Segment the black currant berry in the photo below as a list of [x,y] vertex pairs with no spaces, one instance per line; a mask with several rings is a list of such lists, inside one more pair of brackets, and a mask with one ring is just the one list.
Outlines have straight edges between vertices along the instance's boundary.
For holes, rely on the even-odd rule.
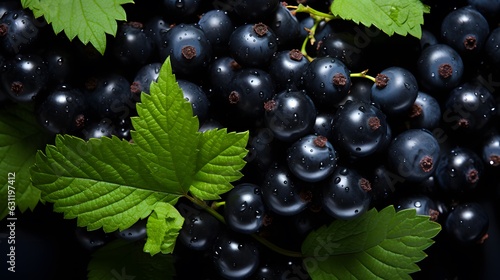
[[424,215],[429,216],[432,221],[437,221],[439,217],[439,212],[437,207],[434,202],[429,196],[422,194],[407,194],[399,197],[395,207],[397,211],[405,209],[415,209],[417,215]]
[[414,103],[418,94],[418,84],[414,75],[406,69],[401,67],[394,66],[385,69],[376,76],[376,81],[372,87],[371,98],[374,103],[379,106],[382,111],[388,116],[402,115],[408,112]]
[[289,216],[297,214],[306,209],[309,201],[310,195],[305,187],[290,171],[286,164],[275,163],[268,171],[265,176],[262,189],[262,195],[264,202],[269,209],[278,215]]
[[194,250],[206,250],[212,247],[220,231],[220,222],[213,216],[207,212],[203,211],[193,211],[188,215],[186,216],[181,230],[179,231],[178,240],[184,244],[188,248]]
[[109,73],[90,79],[86,84],[87,90],[86,97],[89,107],[92,112],[92,118],[99,120],[104,118],[113,119],[124,119],[131,116],[133,109],[133,96],[130,89],[130,82],[122,75],[114,73]]
[[116,231],[115,234],[116,237],[123,239],[127,241],[132,242],[145,239],[147,236],[147,228],[146,230],[147,219],[142,219],[133,224],[132,226],[126,229],[120,231],[120,230]]
[[467,82],[455,88],[450,92],[444,104],[442,111],[442,117],[445,127],[456,134],[460,134],[464,133],[469,134],[483,130],[496,113],[496,104],[495,99],[487,87],[481,84]]
[[13,10],[8,10],[0,19],[0,49],[6,54],[12,55],[20,53],[24,53],[33,49],[34,46],[38,41],[41,32],[40,30],[46,23],[36,20],[30,10],[26,9],[15,9]]
[[351,157],[355,158],[367,156],[385,148],[387,133],[388,135],[388,126],[385,114],[372,104],[359,101],[347,101],[342,107],[341,105],[334,116],[332,127],[333,135],[332,142],[334,146],[342,149]]
[[420,79],[420,84],[426,89],[432,92],[437,92],[450,90],[458,86],[462,79],[464,69],[464,65],[460,55],[451,47],[445,44],[436,44],[423,49],[417,63],[418,76]]
[[436,98],[429,94],[419,91],[415,102],[410,110],[408,114],[409,121],[411,128],[421,128],[425,129],[430,130],[436,129],[440,124],[441,118],[441,110],[440,105]]
[[483,175],[484,168],[482,160],[477,153],[467,147],[457,147],[442,155],[437,166],[435,174],[439,187],[444,191],[451,194],[457,194],[461,195],[469,193],[477,188]]
[[292,49],[290,50],[285,50],[275,53],[269,64],[268,71],[271,75],[276,84],[277,90],[297,90],[300,86],[302,75],[306,68],[309,62],[303,55],[300,50],[296,49]]
[[275,92],[273,81],[269,73],[263,70],[256,68],[243,68],[235,74],[228,87],[227,101],[232,108],[234,108],[238,118],[244,118],[252,120],[261,119],[264,115],[264,103],[269,100],[274,96]]
[[31,102],[47,85],[49,79],[47,65],[43,60],[41,56],[36,54],[19,54],[6,60],[4,63],[0,73],[0,78],[1,86],[5,92],[9,95],[11,99],[17,102]]
[[282,91],[277,94],[270,100],[263,104],[263,108],[265,108],[265,119],[267,127],[272,131],[275,138],[283,141],[292,142],[311,132],[316,120],[316,108],[310,97],[303,91]]
[[77,88],[72,88],[66,85],[60,85],[55,88],[50,90],[37,105],[37,112],[36,116],[39,124],[45,129],[51,133],[58,134],[72,133],[82,129],[85,125],[88,111],[85,97],[82,91]]
[[111,55],[115,58],[117,62],[126,67],[139,67],[147,63],[153,54],[154,48],[154,43],[153,39],[149,37],[145,31],[143,22],[130,21],[129,22],[125,22],[119,25],[116,35],[111,44],[110,51]]
[[335,149],[325,136],[317,135],[306,135],[290,145],[287,151],[287,161],[289,169],[295,176],[304,181],[311,182],[318,182],[323,180],[332,174],[337,165],[337,155]]
[[276,35],[274,33],[266,24],[260,23],[255,24],[245,24],[238,27],[233,31],[229,39],[229,53],[240,65],[248,67],[266,68],[278,47]]
[[170,57],[173,72],[179,75],[192,78],[197,73],[201,73],[207,69],[212,58],[213,51],[211,44],[198,24],[180,24],[172,27],[167,32],[161,33],[163,42],[160,47],[160,58],[163,62],[168,57]]
[[202,123],[208,119],[209,113],[210,103],[206,94],[204,90],[198,85],[193,82],[181,79],[177,79],[177,82],[183,93],[185,99],[192,105],[193,115],[198,117],[200,123]]
[[489,218],[488,214],[482,205],[475,202],[468,202],[457,205],[448,215],[445,222],[444,227],[448,234],[457,241],[463,244],[480,243],[484,242],[487,237],[488,239]]
[[212,251],[212,259],[214,267],[221,277],[225,279],[248,279],[259,268],[260,257],[259,248],[246,236],[236,234],[232,232],[227,232],[219,235],[215,241]]
[[262,197],[260,186],[249,183],[242,183],[237,185],[232,189],[228,193],[224,207],[224,215],[227,225],[234,231],[247,234],[255,233],[260,229],[264,222],[265,212],[265,206]]
[[438,141],[430,131],[423,129],[409,129],[402,132],[393,139],[388,148],[387,153],[388,166],[390,170],[406,180],[413,182],[420,182],[432,175],[439,161],[440,150],[440,146]]
[[210,10],[202,14],[198,22],[198,24],[211,44],[214,54],[222,54],[227,53],[228,49],[228,45],[229,39],[231,35],[235,28],[229,15],[227,11],[213,9],[215,10]]
[[480,53],[482,51],[485,42],[489,33],[489,25],[485,17],[481,13],[471,6],[464,6],[448,13],[443,19],[441,25],[441,36],[445,43],[451,46],[461,54],[467,56]]
[[161,63],[157,62],[155,63],[150,63],[142,66],[136,73],[132,83],[130,86],[130,90],[133,96],[133,100],[136,102],[140,102],[140,96],[142,92],[150,94],[150,87],[152,82],[156,82],[159,75],[159,72],[161,67]]
[[318,57],[308,64],[303,76],[303,85],[308,94],[310,95],[318,108],[328,108],[334,106],[348,94],[351,84],[350,71],[341,60],[328,57]]
[[369,181],[363,177],[354,169],[342,166],[338,166],[330,177],[326,180],[322,186],[322,207],[327,213],[335,218],[343,220],[348,220],[353,219],[363,214],[369,209],[371,202],[371,185]]

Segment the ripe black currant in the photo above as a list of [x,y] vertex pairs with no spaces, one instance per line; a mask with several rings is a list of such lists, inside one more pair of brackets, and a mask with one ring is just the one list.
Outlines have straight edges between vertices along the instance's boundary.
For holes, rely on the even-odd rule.
[[51,133],[55,134],[62,133],[72,133],[83,128],[87,118],[87,105],[85,97],[82,91],[77,88],[72,88],[66,85],[60,85],[55,88],[50,90],[37,105],[37,112],[36,117],[41,126]]
[[355,169],[342,166],[338,166],[330,177],[326,180],[322,186],[322,207],[327,213],[335,218],[343,220],[348,220],[353,219],[363,214],[369,209],[371,202],[371,185],[369,181],[358,173]]
[[330,108],[334,106],[346,96],[349,91],[351,84],[350,71],[341,60],[328,57],[318,57],[308,64],[303,76],[303,85],[308,94],[310,95],[318,108]]
[[303,137],[291,144],[287,152],[287,160],[288,166],[292,174],[304,181],[311,182],[318,182],[323,180],[332,174],[337,165],[337,155],[335,149],[325,136],[309,134]]
[[237,185],[232,189],[228,193],[224,207],[224,217],[226,222],[230,229],[240,233],[250,234],[258,231],[263,225],[266,211],[261,192],[260,186],[250,183],[242,183]]
[[233,31],[229,39],[229,54],[240,64],[247,67],[252,67],[265,68],[269,63],[273,55],[277,50],[278,46],[277,42],[277,38],[273,31],[264,23],[258,23],[254,24],[245,24],[238,27]]
[[311,132],[316,120],[316,108],[313,102],[307,94],[303,91],[281,91],[263,105],[265,109],[265,119],[267,127],[272,131],[275,138],[284,141],[291,142]]
[[390,170],[401,177],[411,182],[417,182],[422,181],[431,176],[436,168],[438,162],[441,149],[439,143],[435,137],[430,131],[423,129],[408,129],[395,137],[390,144],[387,151],[387,159]]

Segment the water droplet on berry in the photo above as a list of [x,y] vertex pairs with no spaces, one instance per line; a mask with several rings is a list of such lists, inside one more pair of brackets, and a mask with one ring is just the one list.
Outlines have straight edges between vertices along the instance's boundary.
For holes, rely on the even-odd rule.
[[242,212],[246,210],[248,205],[247,202],[243,202],[240,206],[240,211]]

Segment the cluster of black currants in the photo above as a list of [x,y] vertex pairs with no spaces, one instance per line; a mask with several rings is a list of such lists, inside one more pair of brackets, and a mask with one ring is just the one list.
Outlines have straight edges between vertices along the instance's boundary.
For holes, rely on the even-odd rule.
[[[231,131],[251,131],[244,176],[212,209],[224,216],[225,224],[186,201],[181,201],[178,207],[186,218],[175,254],[188,255],[206,264],[205,257],[211,260],[208,268],[193,270],[190,258],[179,275],[199,278],[208,271],[226,279],[288,279],[291,274],[305,280],[307,276],[293,251],[300,251],[301,242],[311,230],[337,219],[348,220],[358,217],[371,208],[393,204],[398,209],[413,208],[443,225],[445,236],[462,246],[483,242],[488,236],[489,216],[481,202],[490,197],[498,183],[497,171],[500,164],[500,139],[495,91],[500,87],[494,81],[499,78],[500,50],[499,5],[480,0],[456,1],[446,4],[436,1],[423,1],[431,7],[431,13],[426,16],[421,39],[395,35],[390,37],[373,27],[369,28],[339,19],[319,21],[306,13],[295,13],[292,4],[274,0],[232,1],[165,0],[161,1],[138,1],[133,5],[126,5],[128,21],[119,23],[116,37],[109,37],[105,54],[101,55],[91,47],[54,34],[47,24],[19,6],[18,1],[0,2],[0,48],[1,52],[0,101],[34,104],[39,125],[51,133],[69,133],[86,139],[114,135],[130,140],[130,117],[135,115],[135,104],[156,78],[162,61],[169,55],[179,84],[200,122],[200,131],[223,127]],[[124,238],[145,238],[143,222],[126,234],[116,234]],[[331,1],[299,1],[327,14]],[[315,32],[311,41],[308,33],[312,28]]]

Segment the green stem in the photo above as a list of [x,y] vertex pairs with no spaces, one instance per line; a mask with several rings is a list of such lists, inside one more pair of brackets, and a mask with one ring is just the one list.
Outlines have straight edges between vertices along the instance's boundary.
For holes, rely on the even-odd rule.
[[368,75],[367,74],[368,70],[365,70],[359,73],[352,73],[351,72],[350,77],[354,77],[365,78],[370,80],[375,83],[376,81],[375,77]]
[[[298,258],[304,257],[302,253],[285,249],[278,246],[256,234],[250,235],[256,240],[265,246],[274,251],[283,255],[291,257]],[[224,217],[213,208],[209,206],[203,201],[189,195],[183,195],[190,201],[199,206],[212,215],[217,219],[224,224],[226,224]]]
[[332,20],[337,18],[337,16],[335,16],[332,14],[321,12],[312,8],[309,6],[305,6],[301,4],[297,5],[299,6],[292,6],[296,8],[295,12],[304,12],[316,17],[322,19],[326,21]]

